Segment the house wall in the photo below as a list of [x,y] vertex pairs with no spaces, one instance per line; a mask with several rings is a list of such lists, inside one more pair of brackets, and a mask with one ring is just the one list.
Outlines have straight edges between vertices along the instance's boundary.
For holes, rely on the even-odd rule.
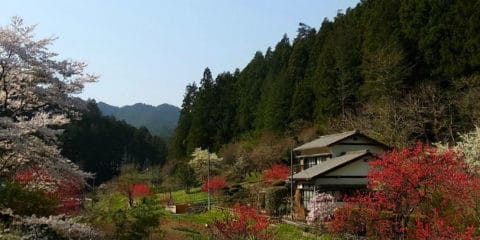
[[366,177],[362,178],[342,178],[332,177],[330,178],[319,178],[315,180],[315,185],[319,186],[319,190],[322,186],[330,185],[331,186],[337,185],[348,186],[364,186],[368,183],[368,179]]
[[365,157],[357,160],[348,164],[347,165],[335,170],[322,175],[322,177],[315,179],[315,185],[321,187],[321,186],[330,185],[346,186],[350,185],[354,186],[361,185],[366,185],[368,181],[367,176],[369,168],[368,162],[365,160],[369,159]]
[[369,164],[366,160],[369,158],[365,157],[361,158],[342,167],[322,175],[325,176],[367,176],[369,168]]
[[361,136],[352,136],[337,143],[330,147],[332,153],[332,157],[336,157],[341,155],[346,152],[353,151],[364,150],[368,150],[373,153],[379,154],[383,153],[384,150],[385,152],[385,148],[379,145],[378,145],[370,140]]
[[316,148],[303,150],[299,151],[295,151],[295,155],[297,156],[306,155],[310,155],[324,153],[331,153],[331,148],[329,147],[323,147],[321,148]]

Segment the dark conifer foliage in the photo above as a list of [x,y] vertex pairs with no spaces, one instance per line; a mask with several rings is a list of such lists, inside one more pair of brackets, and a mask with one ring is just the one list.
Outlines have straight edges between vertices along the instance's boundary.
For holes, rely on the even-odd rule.
[[154,165],[158,165],[164,163],[166,156],[166,144],[160,137],[152,136],[148,130],[144,127],[138,129],[128,124],[123,121],[119,121],[112,117],[102,116],[95,102],[90,100],[87,104],[87,110],[82,114],[82,118],[67,125],[61,138],[62,144],[62,154],[77,163],[84,171],[96,173],[95,184],[99,184],[110,179],[119,173],[121,165],[126,164],[131,164],[142,170]]
[[285,133],[297,121],[313,122],[319,131],[336,131],[355,127],[371,130],[374,135],[392,145],[420,139],[428,142],[445,141],[454,141],[458,132],[467,131],[480,121],[475,114],[480,111],[469,101],[480,95],[480,13],[480,2],[467,0],[449,1],[407,0],[363,0],[354,8],[339,13],[332,21],[325,19],[318,30],[301,23],[297,35],[292,41],[285,35],[273,49],[269,48],[264,52],[256,52],[251,61],[243,70],[233,73],[221,73],[214,82],[208,67],[200,83],[200,87],[194,91],[187,87],[181,118],[171,147],[173,156],[177,158],[186,157],[196,146],[218,150],[223,144],[263,132]]

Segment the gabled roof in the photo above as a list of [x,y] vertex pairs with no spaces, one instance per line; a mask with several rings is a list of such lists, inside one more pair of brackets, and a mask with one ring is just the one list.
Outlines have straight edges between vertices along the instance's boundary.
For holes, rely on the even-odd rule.
[[310,149],[326,147],[330,146],[343,140],[347,138],[355,135],[359,135],[365,138],[370,140],[376,144],[382,146],[387,149],[391,149],[391,147],[377,140],[362,133],[358,130],[353,130],[355,131],[351,131],[340,133],[334,134],[321,136],[318,138],[310,142],[304,144],[300,146],[293,149],[293,151],[300,151]]
[[352,131],[334,134],[321,136],[319,138],[295,148],[292,150],[296,151],[314,148],[318,148],[325,147],[342,140],[359,133],[359,130],[354,130],[356,131]]
[[360,158],[372,154],[367,150],[362,150],[358,151],[348,152],[341,156],[329,159],[300,172],[292,176],[293,180],[309,180],[320,175],[328,172],[338,168]]

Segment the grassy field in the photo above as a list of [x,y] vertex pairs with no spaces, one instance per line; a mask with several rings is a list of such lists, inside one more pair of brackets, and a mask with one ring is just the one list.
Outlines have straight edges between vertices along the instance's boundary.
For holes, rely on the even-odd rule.
[[172,214],[171,213],[170,218],[175,219],[189,221],[196,223],[203,224],[208,224],[212,222],[216,219],[219,219],[223,217],[226,213],[222,212],[222,211],[214,209],[212,209],[212,210],[200,213],[196,213],[196,214],[192,213],[182,214]]
[[[190,193],[186,193],[184,189],[172,192],[171,195],[175,204],[185,203],[200,202],[206,202],[208,197],[207,193],[201,191],[199,187],[197,188],[191,188]],[[156,195],[159,200],[164,199],[170,196],[170,193],[166,192],[168,193],[160,193],[156,194]]]
[[304,232],[301,228],[291,225],[283,223],[281,224],[275,225],[271,227],[274,232],[277,239],[282,240],[294,240],[292,239],[299,240],[329,240],[333,239],[330,235],[326,234],[319,236],[307,236],[307,234],[306,233],[304,237]]
[[[209,239],[203,235],[205,235],[205,224],[210,224],[216,219],[222,218],[226,213],[220,210],[213,209],[209,211],[200,213],[180,214],[176,214],[166,213],[163,223],[169,226],[164,228],[162,228],[168,232],[174,232],[181,235],[187,239]],[[305,234],[302,228],[287,224],[281,223],[272,225],[269,230],[273,233],[275,237],[274,239],[283,240],[317,240],[325,240],[332,239],[329,235],[313,236],[310,234]],[[200,188],[192,188],[189,194],[183,190],[173,191],[171,194],[175,204],[194,202],[207,202],[207,193],[201,191]],[[260,174],[252,174],[249,180],[252,182],[258,181]],[[170,193],[160,193],[156,195],[158,199],[163,199],[166,197],[170,196]]]
[[[208,197],[207,192],[202,192],[200,186],[195,188],[191,188],[189,194],[183,189],[171,192],[172,197],[175,204],[189,203],[200,202],[206,202]],[[242,184],[256,183],[261,181],[262,173],[258,172],[252,172],[248,174],[245,180]],[[168,191],[163,193],[157,193],[156,195],[158,200],[162,200],[168,198],[171,194]],[[211,201],[215,201],[215,197],[213,195]]]
[[260,182],[262,179],[262,173],[260,172],[251,172],[246,176],[245,181],[247,183],[251,183]]
[[[205,224],[210,224],[216,219],[221,219],[228,213],[224,211],[216,209],[199,213],[173,214],[161,208],[159,211],[161,211],[160,223],[157,229],[162,232],[162,237],[154,239],[183,239],[187,240],[192,239],[200,240],[209,239],[209,230]],[[283,223],[272,224],[269,230],[273,235],[276,240],[310,240],[319,239],[324,240],[333,239],[326,235],[316,237],[304,233],[304,229]],[[112,194],[101,194],[102,201],[96,202],[95,209],[110,212],[114,212],[128,207],[128,198],[123,194],[114,193]],[[183,189],[171,193],[175,203],[181,203],[207,201],[207,194],[203,192],[198,188],[194,188],[188,195]],[[155,196],[160,200],[169,194],[160,193]]]
[[[206,212],[195,214],[168,214],[167,218],[171,221],[183,226],[170,226],[170,229],[176,231],[180,232],[188,239],[209,239],[201,234],[205,232],[205,224],[212,223],[214,219],[221,219],[226,213],[219,210],[213,209]],[[278,224],[273,224],[269,230],[274,235],[273,239],[280,240],[328,240],[333,239],[328,235],[316,236],[305,234],[302,228],[283,223]]]

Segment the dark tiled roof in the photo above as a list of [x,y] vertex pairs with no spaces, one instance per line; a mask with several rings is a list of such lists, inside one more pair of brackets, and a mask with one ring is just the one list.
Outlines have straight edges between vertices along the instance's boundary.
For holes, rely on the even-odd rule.
[[341,156],[329,159],[325,161],[311,167],[298,173],[293,175],[293,180],[308,180],[325,173],[359,158],[371,153],[367,150],[362,150],[358,151],[348,152]]
[[296,151],[304,150],[308,149],[325,147],[349,137],[358,133],[360,132],[356,130],[352,131],[322,136],[317,139],[302,145],[292,150]]

